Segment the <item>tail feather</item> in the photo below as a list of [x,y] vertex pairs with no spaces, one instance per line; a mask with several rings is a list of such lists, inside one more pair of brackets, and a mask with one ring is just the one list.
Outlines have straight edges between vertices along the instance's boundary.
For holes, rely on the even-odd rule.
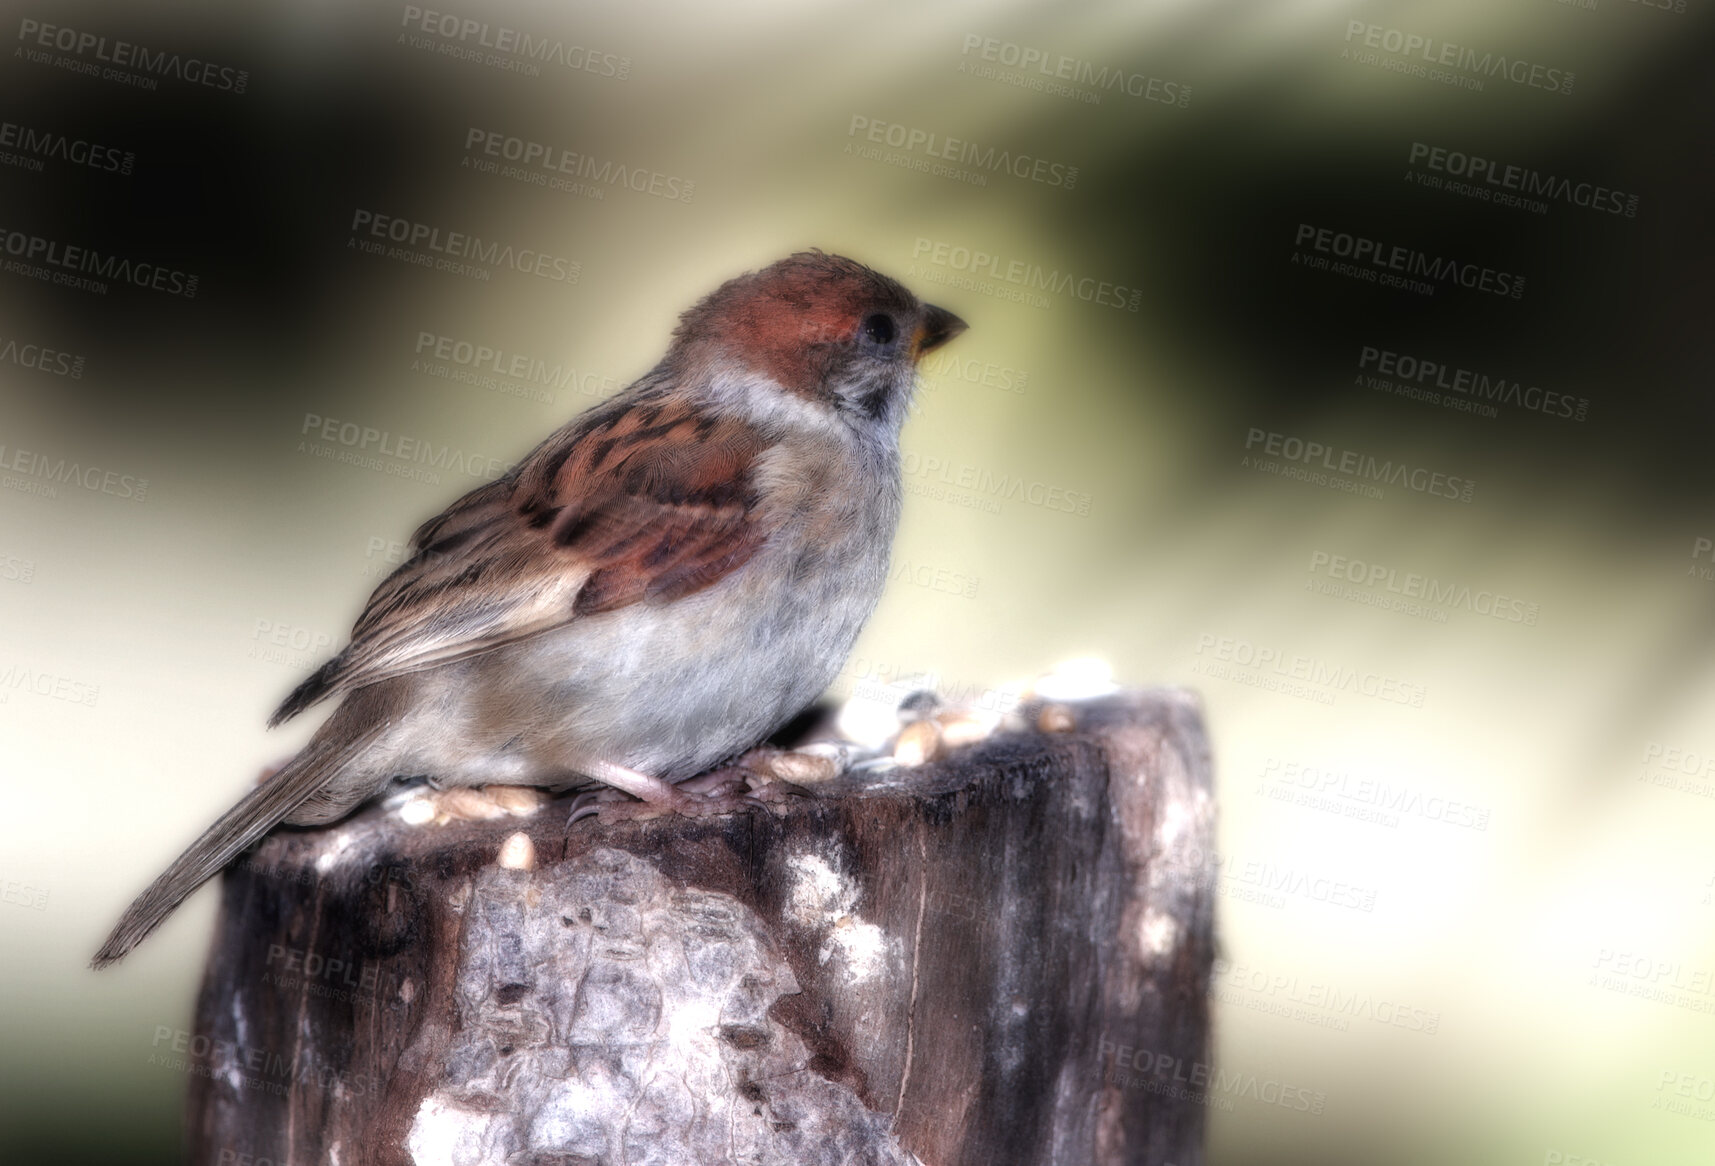
[[268,778],[224,814],[188,848],[130,905],[90,964],[97,970],[120,960],[162,923],[188,896],[311,797],[325,789],[361,747],[368,744],[376,730],[372,730],[351,741],[331,746],[315,740],[274,776]]
[[334,682],[344,667],[347,652],[343,651],[324,664],[293,690],[271,716],[268,722],[268,728],[275,728],[335,692]]

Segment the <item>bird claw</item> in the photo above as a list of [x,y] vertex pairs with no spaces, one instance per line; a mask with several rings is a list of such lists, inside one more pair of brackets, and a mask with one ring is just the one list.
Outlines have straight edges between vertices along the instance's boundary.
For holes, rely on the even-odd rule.
[[567,830],[581,819],[599,815],[604,804],[633,799],[621,791],[605,786],[599,788],[581,791],[572,798],[571,808],[566,823]]
[[737,795],[728,792],[683,794],[669,802],[649,802],[620,795],[620,799],[604,799],[599,791],[592,795],[579,795],[590,799],[585,804],[574,808],[570,822],[594,815],[604,827],[626,822],[641,822],[672,815],[698,819],[756,808],[760,805],[746,795]]
[[795,796],[810,796],[809,791],[785,781],[744,774],[735,770],[723,770],[706,774],[675,787],[671,801],[653,802],[632,798],[621,791],[610,789],[587,791],[575,796],[566,824],[568,828],[587,817],[595,817],[604,825],[644,821],[675,814],[686,818],[699,819],[755,810],[778,812],[782,804]]
[[768,807],[778,805],[792,797],[811,797],[812,791],[791,778],[801,776],[814,777],[801,762],[817,763],[825,760],[819,757],[760,748],[743,755],[731,764],[680,784],[677,788],[695,794],[736,796],[752,805]]
[[750,789],[749,775],[735,765],[709,771],[680,783],[674,787],[675,792],[691,797],[721,797],[734,795]]

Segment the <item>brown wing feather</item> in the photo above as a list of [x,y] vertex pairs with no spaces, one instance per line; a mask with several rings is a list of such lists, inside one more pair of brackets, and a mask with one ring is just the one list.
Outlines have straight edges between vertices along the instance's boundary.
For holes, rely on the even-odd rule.
[[288,697],[270,723],[278,723],[325,697],[477,653],[594,614],[636,603],[673,600],[709,586],[750,559],[770,533],[759,512],[753,470],[766,443],[751,426],[647,397],[621,410],[601,410],[554,435],[504,478],[473,491],[421,527],[413,538],[414,556],[378,586],[354,628],[351,644]]

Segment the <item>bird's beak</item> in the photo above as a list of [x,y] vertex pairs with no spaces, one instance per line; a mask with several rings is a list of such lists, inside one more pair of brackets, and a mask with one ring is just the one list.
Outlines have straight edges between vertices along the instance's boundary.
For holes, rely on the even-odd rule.
[[926,309],[923,319],[916,333],[913,351],[914,359],[920,359],[922,355],[944,344],[966,330],[968,326],[966,322],[947,310],[934,305],[925,305]]

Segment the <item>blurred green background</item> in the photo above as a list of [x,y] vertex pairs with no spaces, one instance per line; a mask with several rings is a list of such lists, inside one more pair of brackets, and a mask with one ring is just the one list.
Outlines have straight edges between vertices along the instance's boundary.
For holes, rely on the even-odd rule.
[[[334,648],[416,524],[655,362],[678,312],[726,277],[809,245],[847,253],[890,273],[973,325],[930,369],[905,437],[910,491],[894,581],[835,695],[913,678],[993,704],[1066,657],[1101,656],[1123,684],[1188,684],[1204,696],[1219,767],[1222,966],[1215,985],[1218,1065],[1320,1096],[1317,1114],[1219,1091],[1209,1113],[1211,1163],[1704,1163],[1715,1159],[1715,726],[1715,518],[1711,517],[1712,36],[1708,0],[1459,3],[769,4],[49,4],[12,4],[0,94],[0,703],[7,812],[0,816],[0,1154],[7,1161],[174,1161],[185,1076],[158,1063],[162,1030],[186,1029],[215,899],[203,892],[121,967],[97,977],[84,964],[125,902],[308,726],[265,734],[266,713]],[[544,255],[550,279],[500,263],[473,275],[424,267],[371,233],[379,215]],[[101,289],[68,283],[92,252],[132,262]],[[443,464],[388,453],[415,438]]]

